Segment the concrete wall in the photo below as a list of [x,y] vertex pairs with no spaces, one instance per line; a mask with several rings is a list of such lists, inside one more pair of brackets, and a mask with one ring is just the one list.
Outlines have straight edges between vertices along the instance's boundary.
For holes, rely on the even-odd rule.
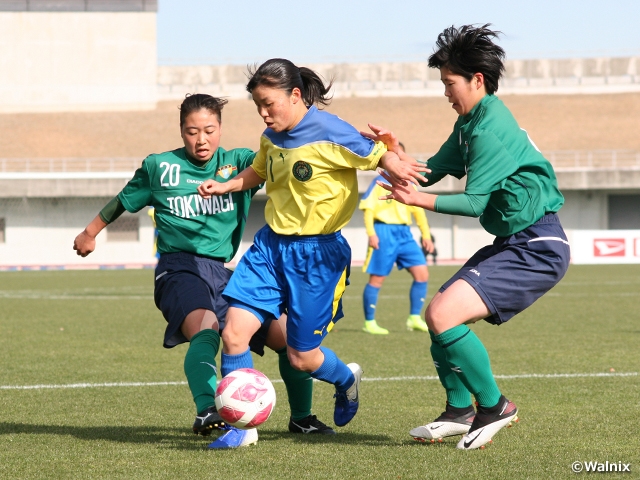
[[156,264],[153,252],[154,227],[145,209],[137,214],[140,224],[138,241],[109,242],[108,235],[103,231],[97,238],[96,250],[86,258],[79,257],[72,248],[74,239],[95,216],[100,209],[109,201],[110,197],[94,197],[92,198],[67,198],[59,199],[27,198],[7,200],[0,200],[0,217],[5,219],[4,243],[0,243],[0,267],[25,266],[71,266],[87,267],[99,265],[134,265],[139,266]]
[[[137,214],[140,224],[138,241],[112,242],[104,232],[98,236],[96,251],[85,259],[78,257],[72,249],[73,239],[95,216],[111,197],[107,196],[93,197],[37,198],[17,197],[0,199],[0,218],[5,221],[4,243],[0,242],[0,269],[29,266],[65,266],[86,267],[122,265],[135,266],[156,264],[153,254],[153,227],[145,209]],[[478,219],[452,216],[428,212],[427,217],[436,242],[439,261],[458,263],[468,258],[479,248],[492,242],[494,238],[484,231],[480,225]],[[602,190],[598,191],[564,191],[566,202],[559,215],[571,243],[581,238],[579,234],[584,231],[609,229],[608,208],[609,195],[618,191]],[[357,210],[343,233],[351,245],[354,265],[361,265],[365,259],[367,247],[367,237],[364,226],[362,212]],[[241,247],[233,263],[250,247],[254,235],[264,224],[264,207],[267,199],[259,195],[253,202]],[[420,235],[417,229],[413,228],[414,237],[418,240]]]
[[[144,212],[138,214],[140,218],[139,240],[135,242],[109,242],[103,233],[98,239],[98,250],[87,259],[79,259],[70,248],[74,238],[97,213],[124,185],[131,176],[131,172],[19,173],[0,173],[0,218],[5,220],[5,243],[0,243],[0,268],[15,265],[79,265],[147,264],[155,262],[152,253],[153,231],[150,221]],[[595,168],[586,176],[577,171],[558,171],[558,179],[565,198],[565,204],[559,214],[571,242],[575,232],[586,230],[606,230],[611,227],[609,216],[609,196],[613,194],[638,194],[640,190],[640,177],[633,188],[624,188],[625,183],[611,186],[588,187],[605,177]],[[461,261],[470,257],[476,250],[492,241],[492,236],[484,231],[476,218],[452,216],[428,212],[428,218],[441,261]],[[354,265],[362,264],[366,255],[367,239],[361,211],[357,211],[343,233],[352,247]],[[266,201],[264,192],[258,192],[250,212],[245,234],[236,260],[250,247],[255,232],[265,224],[263,214]],[[441,194],[460,192],[464,190],[464,182],[449,177],[447,181],[440,182],[426,190]],[[359,176],[359,191],[364,193],[376,173],[362,172]],[[621,178],[633,178],[640,170],[633,166],[619,172]],[[575,175],[587,178],[584,183],[572,181]],[[419,239],[419,231],[414,228],[414,236]],[[623,228],[638,228],[630,224]]]
[[[633,92],[640,91],[640,57],[622,57],[618,58],[512,60],[506,62],[506,72],[499,89],[501,94],[572,94]],[[443,91],[438,70],[428,68],[426,62],[407,62],[401,63],[305,64],[328,80],[334,79],[334,97],[411,96],[441,96]],[[245,89],[247,67],[240,65],[203,65],[199,66],[158,66],[158,94],[160,99],[172,99],[183,98],[186,93],[202,92],[233,98],[243,98],[247,96]]]
[[57,11],[53,12],[0,11],[0,113],[15,112],[85,111],[114,110],[146,110],[155,108],[157,99],[156,33],[156,13],[147,11],[116,12]]

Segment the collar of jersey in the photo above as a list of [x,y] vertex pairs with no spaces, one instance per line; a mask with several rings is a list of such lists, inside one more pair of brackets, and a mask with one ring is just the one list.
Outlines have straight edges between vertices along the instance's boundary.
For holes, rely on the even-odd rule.
[[467,123],[476,115],[481,108],[484,108],[498,98],[494,94],[487,94],[475,105],[469,113],[463,116],[464,122]]
[[325,129],[320,128],[322,121],[322,113],[313,105],[308,108],[307,113],[295,127],[288,131],[276,132],[269,128],[266,129],[263,134],[275,145],[282,148],[296,148],[309,143],[325,140],[322,136]]

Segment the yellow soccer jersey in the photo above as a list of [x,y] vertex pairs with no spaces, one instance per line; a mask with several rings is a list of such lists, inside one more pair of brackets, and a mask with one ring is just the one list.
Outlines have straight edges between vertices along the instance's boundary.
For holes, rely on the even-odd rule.
[[258,175],[265,179],[268,200],[265,209],[265,220],[275,233],[286,235],[309,235],[328,234],[341,230],[349,221],[358,203],[358,188],[356,170],[371,170],[376,168],[380,159],[387,150],[382,142],[376,143],[364,137],[353,127],[336,116],[319,110],[313,105],[298,125],[289,132],[278,132],[268,129],[263,133],[259,150],[252,166]]
[[359,208],[365,211],[365,227],[368,235],[372,236],[376,234],[373,226],[375,220],[387,224],[408,225],[412,224],[412,215],[415,217],[416,223],[420,230],[423,237],[429,239],[430,237],[430,231],[424,209],[413,206],[408,206],[394,200],[379,200],[379,197],[386,195],[388,192],[377,184],[378,180],[386,182],[382,176],[378,176],[372,182],[369,188],[360,201]]

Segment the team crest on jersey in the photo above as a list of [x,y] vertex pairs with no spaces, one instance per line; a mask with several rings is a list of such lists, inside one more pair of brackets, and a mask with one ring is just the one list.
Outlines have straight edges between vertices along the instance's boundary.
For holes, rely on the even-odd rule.
[[237,170],[237,166],[228,165],[224,165],[226,166],[222,166],[217,172],[216,175],[218,175],[225,179],[228,179],[232,173],[232,172]]
[[312,168],[310,164],[304,161],[298,161],[293,165],[292,172],[296,179],[302,182],[305,182],[311,178],[313,172]]

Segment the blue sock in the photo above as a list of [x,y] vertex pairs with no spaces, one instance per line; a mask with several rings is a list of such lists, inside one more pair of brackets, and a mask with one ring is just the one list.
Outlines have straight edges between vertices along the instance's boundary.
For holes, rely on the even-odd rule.
[[332,350],[321,346],[320,349],[324,355],[324,360],[321,366],[316,371],[309,373],[313,378],[327,382],[335,385],[337,391],[342,392],[347,390],[352,385],[355,380],[355,378],[352,372],[335,354]]
[[223,377],[231,372],[240,368],[253,368],[253,363],[251,354],[249,348],[246,351],[240,354],[234,355],[229,355],[222,352],[221,357],[221,372]]
[[375,319],[375,311],[378,299],[378,295],[380,290],[381,289],[367,284],[364,289],[363,296],[363,300],[364,312],[365,320],[371,320]]
[[410,315],[420,315],[425,300],[427,295],[428,282],[419,282],[413,281],[410,291]]

